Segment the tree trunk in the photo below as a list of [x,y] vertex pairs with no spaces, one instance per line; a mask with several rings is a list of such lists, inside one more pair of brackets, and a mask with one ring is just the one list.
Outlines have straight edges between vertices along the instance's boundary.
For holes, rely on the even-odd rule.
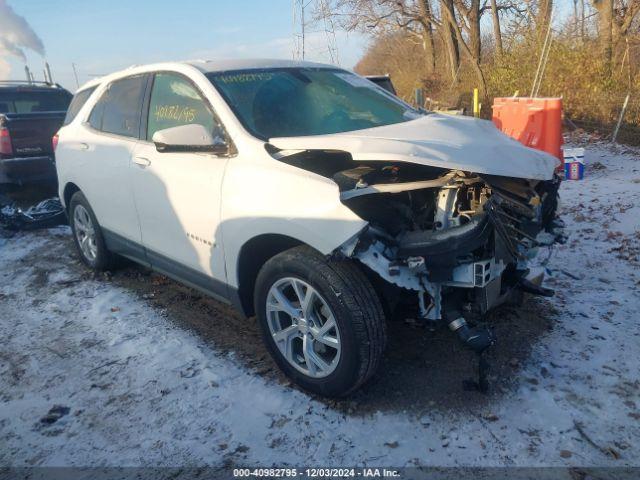
[[613,6],[614,0],[593,0],[593,3],[598,12],[599,37],[601,45],[602,54],[606,69],[610,71],[613,52]]
[[428,75],[432,75],[435,71],[435,48],[433,32],[431,0],[421,0],[421,5],[423,21],[423,47],[425,55],[425,61],[426,71]]
[[551,20],[551,16],[553,8],[553,0],[539,0],[538,14],[536,20],[537,37],[539,42],[544,42],[549,26]]
[[472,0],[468,15],[469,27],[469,47],[474,57],[478,63],[481,63],[481,41],[480,18],[480,0]]
[[423,47],[425,58],[425,67],[427,75],[432,75],[435,71],[435,48],[432,27],[423,32]]
[[586,35],[585,28],[586,19],[585,6],[585,0],[581,0],[581,14],[580,33],[582,42],[584,43],[585,39],[585,33]]
[[480,84],[479,86],[482,99],[486,99],[488,94],[486,80],[479,61],[465,41],[460,27],[457,23],[453,4],[453,0],[442,0],[442,21],[444,26],[448,21],[453,37],[456,39],[458,47],[463,51],[468,58]]
[[640,1],[636,0],[637,1],[630,1],[625,9],[620,8],[618,12],[614,11],[613,28],[613,42],[614,44],[628,36],[630,30],[634,25],[635,18],[640,14]]
[[503,55],[503,47],[501,31],[499,14],[496,0],[491,0],[491,6],[493,22],[493,27],[495,42],[496,53],[499,58]]
[[[443,14],[441,31],[441,35],[447,52],[447,56],[448,64],[452,81],[456,81],[459,66],[460,64],[460,54],[458,42],[454,27],[449,20],[447,16]],[[453,0],[441,0],[441,11],[445,10],[453,12]]]

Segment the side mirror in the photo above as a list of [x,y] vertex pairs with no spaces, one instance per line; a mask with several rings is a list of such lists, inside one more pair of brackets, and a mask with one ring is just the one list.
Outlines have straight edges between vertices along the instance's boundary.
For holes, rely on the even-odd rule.
[[200,124],[189,124],[156,131],[153,135],[152,140],[159,152],[206,152],[220,154],[225,154],[229,153],[229,146],[225,139],[221,137],[213,137],[210,131]]

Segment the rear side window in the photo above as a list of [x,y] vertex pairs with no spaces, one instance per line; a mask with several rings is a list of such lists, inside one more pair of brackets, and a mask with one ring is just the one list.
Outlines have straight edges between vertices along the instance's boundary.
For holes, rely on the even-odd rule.
[[19,113],[17,114],[29,113],[58,111],[66,111],[71,99],[71,94],[65,90],[53,89],[45,91],[41,90],[31,90],[27,89],[0,91],[0,113]]
[[88,121],[92,127],[103,132],[129,137],[138,138],[142,103],[145,81],[145,75],[139,75],[117,80],[110,84],[94,107]]
[[156,73],[151,93],[146,139],[151,140],[153,135],[156,131],[168,128],[190,124],[199,124],[204,126],[208,131],[213,132],[217,122],[212,111],[202,96],[193,84],[181,75],[172,73]]
[[75,118],[90,96],[94,92],[97,87],[91,87],[76,93],[73,98],[70,104],[66,115],[64,120],[63,125],[67,125],[71,123]]

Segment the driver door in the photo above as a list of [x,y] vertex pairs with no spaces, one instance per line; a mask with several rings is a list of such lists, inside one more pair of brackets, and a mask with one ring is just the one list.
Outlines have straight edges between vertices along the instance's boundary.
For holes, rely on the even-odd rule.
[[133,188],[141,231],[142,243],[145,248],[149,262],[157,269],[193,285],[226,296],[225,286],[226,281],[220,231],[221,184],[228,159],[211,153],[195,153],[159,152],[151,141],[153,135],[156,131],[182,125],[199,124],[204,126],[216,135],[221,128],[209,103],[194,84],[186,77],[175,72],[159,72],[154,75],[148,101],[148,110],[144,112],[142,139],[134,151],[131,168]]

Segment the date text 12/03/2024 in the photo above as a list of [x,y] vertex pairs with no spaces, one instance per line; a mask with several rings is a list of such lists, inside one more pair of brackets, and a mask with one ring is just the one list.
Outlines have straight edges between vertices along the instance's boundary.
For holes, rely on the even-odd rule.
[[246,468],[233,469],[233,477],[238,478],[248,477],[279,478],[359,478],[400,478],[400,472],[394,469],[378,468],[306,468],[302,469],[292,468],[256,468],[252,469]]

